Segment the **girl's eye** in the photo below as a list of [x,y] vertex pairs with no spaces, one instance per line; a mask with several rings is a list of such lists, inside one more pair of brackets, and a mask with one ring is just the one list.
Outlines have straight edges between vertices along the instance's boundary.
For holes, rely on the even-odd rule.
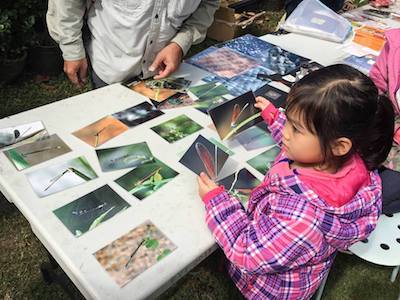
[[301,132],[296,128],[296,127],[292,125],[293,131],[295,133]]

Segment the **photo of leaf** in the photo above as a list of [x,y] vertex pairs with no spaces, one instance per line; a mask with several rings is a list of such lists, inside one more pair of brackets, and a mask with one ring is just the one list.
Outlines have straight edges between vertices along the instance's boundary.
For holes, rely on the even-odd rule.
[[276,157],[280,152],[280,148],[277,146],[275,146],[270,149],[266,151],[247,161],[247,163],[258,171],[262,174],[265,175],[272,165]]
[[36,194],[40,197],[44,197],[51,194],[76,186],[98,177],[84,156],[82,156],[56,165],[43,168],[26,174],[27,178]]
[[78,237],[87,232],[93,229],[122,211],[131,206],[107,185],[105,185],[96,190],[61,207],[53,211],[53,212],[74,236]]
[[185,115],[181,115],[172,119],[161,124],[151,128],[154,131],[167,141],[171,143],[175,142],[181,139],[202,129],[203,127]]
[[206,83],[201,85],[190,87],[188,90],[188,94],[192,99],[202,101],[209,99],[219,98],[225,95],[229,94],[229,92],[226,88],[225,86],[220,83],[216,82],[212,82],[210,83]]
[[149,162],[153,162],[154,158],[146,142],[139,143],[133,144],[110,148],[107,148],[96,150],[101,169],[104,172],[127,168],[134,168]]
[[115,180],[115,182],[131,194],[141,200],[149,196],[169,182],[179,174],[168,166],[159,160],[154,158],[153,162],[149,162],[139,166],[126,174]]
[[230,101],[229,100],[223,97],[218,96],[218,97],[206,99],[197,100],[193,106],[193,107],[205,114],[208,114],[208,111],[219,105],[228,101]]
[[254,95],[251,91],[219,105],[209,110],[208,112],[214,124],[221,139],[226,140],[232,137],[242,131],[256,124],[262,120],[260,112],[257,108],[254,107],[255,101]]
[[110,116],[107,116],[91,124],[72,133],[75,136],[91,146],[95,147],[95,148],[99,146],[118,135],[128,130],[127,126],[118,120]]
[[35,142],[30,143],[22,145],[12,149],[4,151],[5,154],[15,166],[17,170],[22,170],[35,165],[46,161],[59,156],[66,153],[70,152],[71,150],[61,139],[58,135],[54,134],[43,138]]
[[233,174],[223,179],[218,181],[218,184],[223,185],[228,193],[233,196],[239,199],[245,208],[247,208],[247,203],[249,199],[251,191],[261,183],[254,175],[250,173],[247,169],[243,168],[243,169],[239,170]]
[[236,135],[235,138],[247,151],[249,151],[274,145],[275,142],[267,128],[266,122],[261,122],[245,130]]
[[164,114],[163,112],[155,108],[154,106],[147,102],[144,102],[137,105],[122,111],[112,114],[112,116],[129,127],[133,127],[155,118],[159,116]]
[[28,143],[34,142],[43,138],[44,137],[48,136],[47,131],[41,121],[34,122],[23,124],[11,127],[3,128],[0,129],[0,148],[6,147],[12,145],[15,147]]
[[121,288],[144,271],[162,260],[177,249],[174,243],[170,240],[150,221],[146,222],[128,232],[108,245],[97,251],[93,254],[100,264]]
[[202,136],[200,134],[189,148],[182,157],[179,162],[192,171],[198,175],[202,172],[206,172],[211,179],[216,180],[220,171],[230,155],[228,154],[217,146]]

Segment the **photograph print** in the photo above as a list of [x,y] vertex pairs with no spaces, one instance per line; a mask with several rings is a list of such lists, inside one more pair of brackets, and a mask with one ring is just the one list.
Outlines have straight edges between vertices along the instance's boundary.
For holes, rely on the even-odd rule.
[[84,183],[98,177],[84,156],[81,157],[75,158],[59,164],[43,168],[26,174],[27,178],[36,194],[40,197],[44,197]]
[[103,118],[72,133],[75,136],[91,146],[95,147],[95,148],[103,144],[109,140],[121,134],[129,129],[125,124],[114,118],[110,116],[107,116]]
[[192,145],[189,148],[182,157],[179,162],[199,176],[201,172],[205,172],[213,181],[217,180],[218,175],[220,171],[223,167],[229,156],[226,152],[221,149],[216,145],[205,138],[203,136],[199,135]]
[[12,145],[15,147],[26,143],[33,142],[39,140],[44,137],[48,136],[47,131],[41,121],[33,122],[0,129],[0,148]]
[[174,170],[159,160],[155,158],[152,162],[148,162],[137,167],[114,181],[131,194],[140,200],[144,199],[151,195],[176,177],[179,174]]
[[108,185],[104,185],[96,190],[53,211],[53,212],[58,218],[75,237],[78,237],[87,232],[95,228],[107,220],[130,207],[131,206],[113,190]]
[[35,142],[30,143],[22,145],[4,152],[16,168],[18,170],[22,170],[27,168],[49,160],[71,151],[71,150],[59,136],[55,134],[48,136],[43,138]]
[[148,102],[144,102],[137,105],[122,111],[112,114],[112,116],[129,127],[133,127],[141,124],[157,117],[164,114],[164,113],[156,108]]
[[250,91],[242,95],[231,100],[225,102],[209,110],[208,112],[214,124],[221,139],[226,140],[232,137],[238,133],[262,121],[260,110],[254,107],[255,99],[253,92]]
[[181,115],[154,127],[150,128],[168,142],[171,143],[181,140],[181,139],[202,129],[203,127],[185,115]]
[[122,287],[146,270],[164,259],[178,247],[150,221],[147,221],[112,242],[101,249],[92,254],[115,282]]
[[243,169],[237,171],[233,174],[218,181],[218,184],[224,186],[226,191],[232,196],[237,198],[242,203],[245,208],[247,208],[247,203],[249,199],[251,193],[254,188],[258,186],[261,182],[251,173],[247,169],[243,168]]
[[110,148],[98,149],[96,152],[102,171],[105,172],[122,169],[129,168],[134,168],[143,164],[154,161],[154,158],[146,142],[142,142],[133,144]]
[[267,150],[253,158],[247,161],[247,163],[259,172],[264,175],[267,173],[267,172],[271,167],[276,157],[280,152],[280,148],[277,146],[273,146],[273,147]]

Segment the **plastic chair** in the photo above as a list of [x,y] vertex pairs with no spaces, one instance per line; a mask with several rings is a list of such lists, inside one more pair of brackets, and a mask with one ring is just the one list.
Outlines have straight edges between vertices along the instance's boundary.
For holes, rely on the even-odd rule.
[[[378,223],[375,229],[367,239],[356,243],[349,248],[351,254],[353,254],[367,261],[380,265],[394,267],[390,278],[391,282],[394,282],[400,269],[400,213],[392,214],[381,215],[378,221]],[[329,274],[329,273],[321,283],[314,297],[315,300],[320,300]],[[400,300],[400,293],[397,299]]]
[[352,245],[349,249],[352,253],[370,262],[381,265],[394,267],[391,277],[391,282],[394,282],[400,269],[400,213],[392,214],[381,215],[378,221],[377,227],[375,229],[367,239]]

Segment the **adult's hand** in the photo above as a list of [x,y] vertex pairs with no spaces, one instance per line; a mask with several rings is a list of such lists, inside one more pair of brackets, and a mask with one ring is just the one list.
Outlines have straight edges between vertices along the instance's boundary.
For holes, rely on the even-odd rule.
[[152,72],[158,70],[158,74],[154,76],[154,79],[160,79],[164,78],[168,76],[175,71],[176,71],[179,66],[183,56],[183,52],[180,46],[176,43],[172,42],[161,50],[157,55],[153,63],[148,69]]
[[84,58],[83,59],[71,61],[64,61],[64,71],[71,82],[75,85],[79,87],[81,87],[85,84],[87,80],[88,70],[88,65],[87,60],[88,59]]

